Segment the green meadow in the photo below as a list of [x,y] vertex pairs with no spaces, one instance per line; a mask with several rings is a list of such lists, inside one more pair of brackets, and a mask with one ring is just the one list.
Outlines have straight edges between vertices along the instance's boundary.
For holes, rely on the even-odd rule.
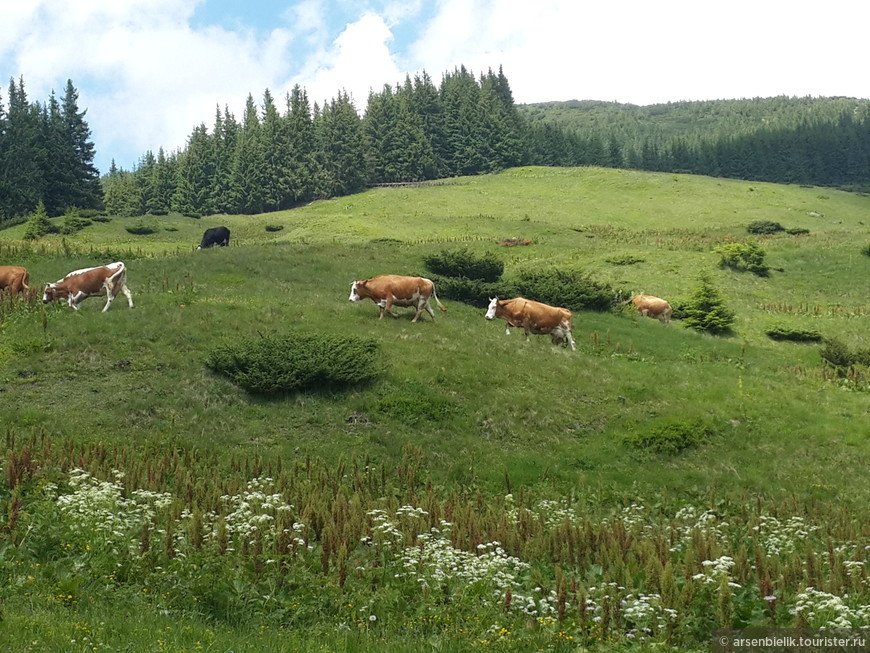
[[[0,265],[26,265],[39,296],[0,302],[0,421],[5,435],[0,486],[0,651],[529,650],[625,649],[706,650],[717,627],[860,627],[870,625],[870,583],[865,569],[870,538],[870,373],[864,364],[838,370],[822,363],[821,344],[775,341],[766,334],[772,327],[811,330],[854,351],[869,349],[870,197],[837,190],[597,168],[517,168],[493,175],[383,188],[260,216],[113,218],[70,235],[23,242],[24,225],[0,231]],[[625,305],[608,312],[574,311],[575,353],[483,319],[484,311],[440,296],[448,311],[412,324],[410,308],[379,321],[374,303],[348,303],[351,281],[386,273],[429,276],[425,256],[459,249],[504,260],[506,281],[534,269],[579,270],[626,293],[655,294],[677,305],[690,300],[704,271],[737,317],[732,331],[718,337],[641,317]],[[360,337],[377,343],[385,371],[370,385],[263,397],[251,395],[205,366],[210,351],[224,343],[296,333]],[[41,287],[75,269],[124,259],[136,307],[130,311],[122,297],[104,314],[102,298],[87,299],[80,310],[40,303]],[[756,243],[766,252],[769,278],[720,268],[713,247],[730,242]],[[670,451],[638,447],[639,440],[670,430],[691,436],[686,447]],[[195,251],[203,231],[221,224],[232,229],[231,247]],[[807,234],[750,235],[746,225],[766,219]],[[125,227],[151,225],[152,234],[132,235]],[[526,246],[504,246],[506,239],[530,241]]]

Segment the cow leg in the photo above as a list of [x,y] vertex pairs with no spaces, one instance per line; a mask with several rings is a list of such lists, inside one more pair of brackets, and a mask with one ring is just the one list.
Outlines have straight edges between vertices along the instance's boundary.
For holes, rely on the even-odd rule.
[[427,300],[424,305],[425,310],[429,313],[432,318],[433,322],[435,321],[435,313],[428,300]]
[[[387,297],[386,302],[384,308],[385,311],[395,318],[399,317],[398,315],[393,313],[391,309],[393,304],[394,299],[395,298],[391,295]],[[383,312],[381,316],[383,318]]]
[[102,312],[106,312],[110,307],[114,300],[114,293],[110,291],[108,292],[107,293],[107,301],[103,309],[102,308]]
[[129,309],[134,307],[133,299],[132,298],[132,294],[125,283],[121,288],[121,292],[127,297]]

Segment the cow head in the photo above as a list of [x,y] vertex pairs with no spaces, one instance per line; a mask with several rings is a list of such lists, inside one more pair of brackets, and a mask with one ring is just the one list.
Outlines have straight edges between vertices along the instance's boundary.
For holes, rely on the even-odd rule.
[[352,282],[351,293],[350,291],[349,301],[354,302],[358,301],[362,299],[358,292],[359,288],[365,284],[365,281],[360,280],[356,280]]
[[496,311],[498,304],[498,299],[499,298],[495,297],[490,299],[487,311],[484,317],[488,320],[493,320],[496,316]]
[[63,296],[58,289],[56,283],[50,283],[45,286],[42,300],[45,305],[50,302],[61,298]]

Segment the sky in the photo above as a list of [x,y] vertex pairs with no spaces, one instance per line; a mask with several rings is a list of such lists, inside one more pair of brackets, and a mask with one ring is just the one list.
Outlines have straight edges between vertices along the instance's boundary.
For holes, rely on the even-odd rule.
[[0,13],[0,101],[6,106],[9,80],[23,77],[29,101],[46,102],[52,91],[62,97],[68,78],[73,82],[96,148],[95,164],[105,174],[113,159],[119,168],[133,169],[146,152],[181,150],[197,124],[213,127],[216,108],[227,108],[240,120],[249,93],[259,105],[267,88],[283,112],[285,95],[296,83],[306,90],[310,101],[321,105],[345,90],[363,113],[369,93],[426,71],[438,86],[443,74],[463,65],[477,75],[502,67],[517,103],[589,99],[645,105],[676,101],[786,96],[841,96],[870,98],[866,28],[870,21],[870,3],[865,0],[831,0],[821,3],[804,0],[515,0],[1,0]]

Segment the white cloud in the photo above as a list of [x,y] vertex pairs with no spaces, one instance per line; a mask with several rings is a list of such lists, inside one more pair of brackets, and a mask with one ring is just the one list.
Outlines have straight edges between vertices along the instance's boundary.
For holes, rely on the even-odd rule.
[[400,71],[388,45],[392,38],[392,33],[382,18],[374,14],[366,14],[360,20],[348,25],[335,40],[332,48],[322,53],[314,63],[297,78],[297,82],[308,90],[309,98],[319,103],[334,98],[340,90],[346,90],[351,96],[358,111],[364,109],[370,90],[378,91],[386,84],[395,84],[403,79],[405,73]]
[[[449,0],[297,0],[281,16],[281,26],[266,35],[253,29],[193,28],[190,21],[204,0],[0,0],[0,74],[24,78],[29,99],[44,101],[52,89],[61,94],[68,77],[79,90],[103,169],[113,156],[121,166],[130,168],[146,150],[182,148],[193,127],[203,121],[210,127],[216,105],[228,105],[239,119],[248,93],[260,101],[266,87],[278,98],[296,82],[305,88],[312,103],[332,99],[342,88],[351,94],[358,109],[363,110],[369,93],[425,70],[435,79],[462,64],[478,74],[502,65],[518,102],[577,99],[613,100],[643,104],[673,100],[788,95],[851,95],[870,98],[870,78],[865,74],[865,25],[870,23],[870,3],[833,0],[811,10],[785,0],[733,0],[729,3],[700,3],[695,0],[622,0],[608,3],[597,0]],[[378,13],[364,10],[378,5]]]

